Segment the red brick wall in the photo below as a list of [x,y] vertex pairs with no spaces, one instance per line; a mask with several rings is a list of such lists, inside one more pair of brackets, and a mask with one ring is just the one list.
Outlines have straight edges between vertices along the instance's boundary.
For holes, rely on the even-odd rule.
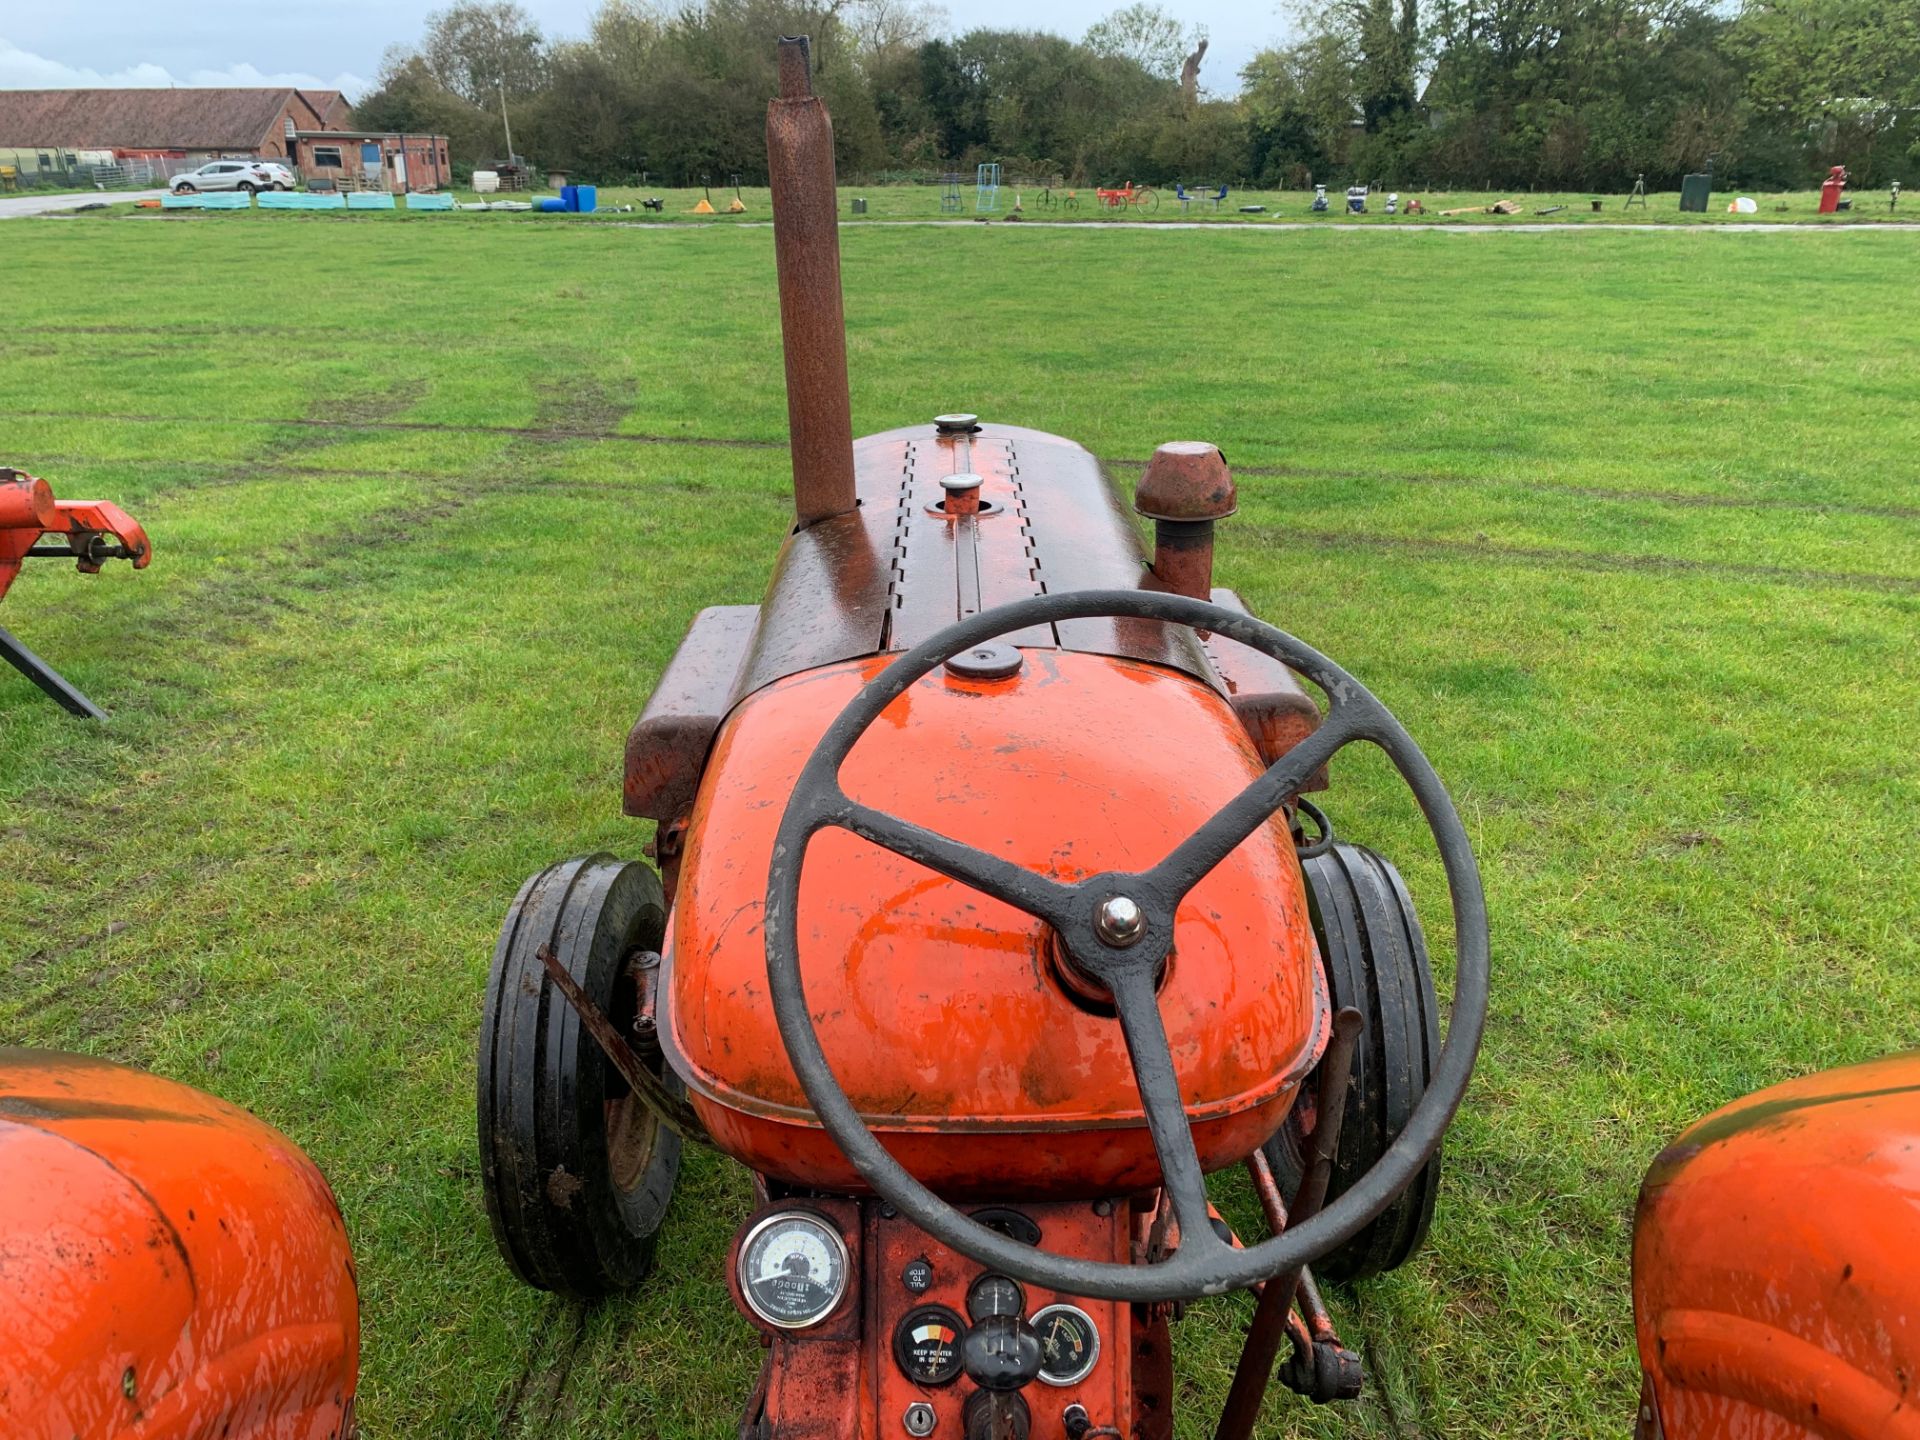
[[[382,183],[390,192],[402,189],[394,159],[403,149],[406,156],[406,190],[443,189],[452,183],[446,139],[420,135],[363,141],[359,139],[322,140],[302,139],[298,142],[300,171],[303,176],[336,179],[346,175],[359,182],[364,176],[361,148],[366,143],[380,144]],[[312,158],[316,148],[338,147],[342,163],[337,167],[317,165]]]

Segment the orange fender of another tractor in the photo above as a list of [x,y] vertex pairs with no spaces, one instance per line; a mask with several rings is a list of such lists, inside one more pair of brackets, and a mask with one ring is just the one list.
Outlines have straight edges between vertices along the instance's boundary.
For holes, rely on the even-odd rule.
[[321,1171],[284,1136],[239,1109],[188,1087],[107,1062],[55,1052],[0,1048],[0,1434],[11,1440],[193,1440],[214,1435],[266,1440],[336,1440],[351,1434],[360,1335],[354,1270],[341,1214]]
[[[1042,922],[841,830],[822,830],[809,846],[800,897],[801,958],[809,1008],[843,1088],[900,1161],[940,1194],[1055,1200],[1129,1193],[1158,1184],[1159,1168],[1119,1026],[1064,987]],[[1227,700],[1205,684],[1161,666],[1099,654],[1031,647],[1015,678],[974,682],[937,669],[896,701],[851,752],[840,778],[849,796],[1035,871],[1066,877],[1151,867],[1263,771],[1263,762]],[[891,656],[832,664],[767,686],[743,701],[722,729],[693,814],[664,970],[669,1055],[716,1144],[755,1169],[796,1184],[851,1191],[863,1182],[820,1127],[792,1071],[767,1000],[762,910],[774,835],[798,771],[829,723]],[[1240,1161],[1276,1130],[1325,1045],[1329,1014],[1294,846],[1281,820],[1260,828],[1183,902],[1159,1004],[1203,1163],[1209,1170]]]
[[1650,1440],[1920,1440],[1920,1052],[1789,1081],[1738,1101],[1695,1125],[1655,1160],[1641,1192],[1634,1242],[1633,1287],[1638,1346],[1645,1377],[1639,1435]]

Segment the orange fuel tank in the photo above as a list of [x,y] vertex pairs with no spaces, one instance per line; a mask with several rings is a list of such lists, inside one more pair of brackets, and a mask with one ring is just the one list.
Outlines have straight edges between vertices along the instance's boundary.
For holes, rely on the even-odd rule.
[[227,1435],[255,1440],[339,1440],[352,1434],[359,1336],[355,1278],[341,1214],[319,1169],[284,1136],[239,1109],[186,1086],[99,1060],[56,1052],[0,1048],[0,1435],[10,1440],[190,1440]]
[[[954,1196],[1039,1199],[1122,1194],[1158,1184],[1159,1171],[1118,1025],[1063,985],[1041,922],[845,832],[824,830],[812,842],[801,881],[801,955],[809,1008],[842,1086],[889,1148],[928,1186]],[[1042,646],[1026,649],[1012,678],[974,681],[938,669],[899,698],[852,751],[841,780],[851,798],[1059,879],[1152,865],[1195,830],[1264,768],[1229,700],[1197,678],[1149,661]],[[665,961],[666,1051],[718,1145],[756,1170],[802,1185],[857,1191],[860,1179],[819,1128],[786,1058],[768,1001],[761,915],[773,837],[798,771],[832,719],[891,657],[881,655],[824,666],[764,686],[739,704],[720,731],[694,808]],[[1159,1002],[1204,1166],[1212,1170],[1242,1159],[1275,1131],[1324,1045],[1329,1016],[1293,843],[1277,821],[1244,842],[1182,905]]]
[[1637,1433],[1641,1440],[1920,1440],[1920,1119],[1920,1052],[1809,1076],[1750,1095],[1696,1124],[1656,1159],[1643,1186],[1635,1226],[1633,1288],[1637,1338],[1645,1380]]

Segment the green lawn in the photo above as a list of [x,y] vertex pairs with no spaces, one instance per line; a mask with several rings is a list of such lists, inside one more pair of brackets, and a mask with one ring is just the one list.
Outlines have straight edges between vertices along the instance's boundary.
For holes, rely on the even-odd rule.
[[[1271,1397],[1270,1435],[1604,1437],[1626,1432],[1635,1391],[1626,1266],[1632,1198],[1644,1164],[1690,1117],[1772,1080],[1914,1044],[1920,697],[1920,357],[1910,337],[1914,235],[1794,233],[1726,244],[1685,234],[1413,238],[1021,230],[849,229],[844,244],[857,426],[872,431],[960,408],[1081,438],[1130,486],[1155,442],[1198,435],[1220,442],[1241,476],[1242,511],[1222,533],[1223,581],[1365,678],[1423,740],[1478,840],[1495,929],[1495,1006],[1479,1080],[1453,1136],[1433,1245],[1409,1270],[1335,1298],[1375,1398],[1338,1414]],[[525,873],[597,846],[638,855],[647,831],[618,815],[621,739],[695,610],[757,597],[785,524],[787,479],[770,231],[323,224],[335,217],[149,223],[106,217],[7,226],[9,317],[0,339],[6,456],[69,496],[119,499],[156,538],[149,572],[31,570],[0,619],[115,714],[107,727],[74,722],[7,671],[0,696],[0,1037],[128,1059],[218,1092],[283,1126],[327,1169],[355,1234],[367,1324],[363,1410],[369,1436],[728,1437],[760,1352],[727,1300],[720,1265],[751,1198],[742,1172],[709,1154],[691,1157],[662,1247],[663,1274],[631,1301],[582,1312],[517,1287],[493,1252],[476,1186],[471,1051],[495,924]],[[1395,855],[1426,905],[1444,901],[1409,809],[1373,764],[1342,761],[1330,805],[1342,829]],[[1186,1436],[1208,1435],[1249,1303],[1200,1303],[1179,1328]],[[1226,1176],[1219,1196],[1242,1219],[1248,1196]]]

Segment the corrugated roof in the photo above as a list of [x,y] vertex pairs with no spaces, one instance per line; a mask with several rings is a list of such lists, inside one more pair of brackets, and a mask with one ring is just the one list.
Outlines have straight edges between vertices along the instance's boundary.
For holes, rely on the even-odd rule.
[[253,149],[279,131],[282,113],[292,103],[297,126],[336,124],[349,113],[340,91],[284,88],[0,90],[0,147],[203,149]]

